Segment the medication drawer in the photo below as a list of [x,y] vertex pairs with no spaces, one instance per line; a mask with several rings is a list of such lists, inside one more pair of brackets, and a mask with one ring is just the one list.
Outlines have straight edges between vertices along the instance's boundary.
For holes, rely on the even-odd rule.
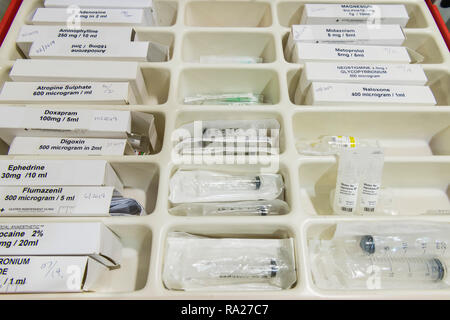
[[[449,299],[450,155],[450,54],[424,0],[327,1],[323,0],[127,0],[24,0],[0,49],[0,284],[2,299],[55,298],[92,299],[357,299],[366,298]],[[82,277],[67,287],[70,266],[76,267]],[[49,281],[44,272],[58,264],[58,276]]]

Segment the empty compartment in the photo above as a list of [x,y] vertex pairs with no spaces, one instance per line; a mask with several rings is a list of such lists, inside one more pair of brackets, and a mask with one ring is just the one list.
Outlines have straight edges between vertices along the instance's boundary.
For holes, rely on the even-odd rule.
[[[300,24],[301,17],[303,13],[304,5],[308,3],[315,3],[310,1],[296,1],[294,2],[283,2],[279,3],[277,7],[278,15],[278,19],[280,23],[283,27],[289,27],[295,24]],[[409,20],[405,28],[424,28],[428,27],[428,26],[423,10],[428,10],[425,4],[422,6],[412,1],[414,3],[399,3],[405,5],[407,11],[409,16]],[[381,3],[370,1],[354,1],[349,3],[362,4],[374,4],[372,5],[381,4],[398,4],[396,3]],[[334,4],[349,4],[348,1],[337,0],[332,2]]]
[[194,32],[186,34],[183,40],[182,51],[182,59],[186,62],[200,62],[200,57],[205,56],[249,56],[262,58],[262,63],[268,63],[276,61],[276,54],[274,37],[271,34],[259,33],[225,32]]
[[213,94],[244,93],[261,94],[264,96],[264,103],[269,104],[279,104],[280,96],[279,79],[276,71],[268,69],[248,69],[232,67],[228,68],[200,69],[201,68],[183,70],[179,78],[178,99],[180,103],[184,103],[184,99],[199,94],[204,94],[208,95]]
[[144,104],[149,105],[156,105],[165,104],[168,99],[169,90],[170,86],[170,70],[165,68],[141,67],[142,73],[147,89],[149,97],[148,101],[144,102]]
[[152,246],[152,231],[146,226],[134,224],[118,224],[110,223],[106,225],[120,238],[123,247],[122,252],[122,262],[120,268],[108,271],[108,275],[105,280],[105,290],[101,292],[116,293],[120,293],[137,291],[143,289],[147,284],[148,273],[150,264],[150,258]]
[[157,201],[159,182],[159,166],[155,163],[129,162],[113,162],[109,162],[124,185],[123,197],[132,198],[139,202],[143,207],[146,213],[147,214],[151,214],[154,210]]
[[[449,188],[450,174],[450,166],[449,162],[433,161],[397,161],[386,159],[384,165],[380,195],[376,211],[381,213],[375,213],[369,216],[377,216],[381,214],[388,216],[397,215],[419,215],[450,214]],[[329,157],[321,159],[302,161],[299,171],[300,193],[300,200],[303,208],[309,215],[333,215],[332,203],[334,190],[336,185],[337,169],[337,164],[335,159]]]
[[173,54],[175,35],[170,32],[155,32],[148,28],[137,27],[135,30],[135,36],[134,41],[148,41],[156,43],[162,45],[169,47],[167,61],[172,60]]
[[[167,237],[170,232],[185,232],[193,235],[217,239],[229,238],[242,239],[273,239],[275,240],[292,239],[293,268],[296,270],[291,270],[290,276],[295,275],[296,279],[288,279],[284,278],[286,283],[292,284],[290,287],[282,290],[291,290],[297,286],[300,278],[300,270],[298,260],[299,255],[296,245],[296,237],[294,231],[290,228],[284,225],[276,223],[264,224],[263,223],[250,225],[222,223],[220,224],[200,223],[194,224],[180,224],[170,227],[164,238],[163,247],[161,249],[164,253],[161,270],[164,270],[167,256]],[[235,267],[233,272],[239,273],[242,268],[242,276],[247,272],[251,272],[252,263],[255,263],[250,257],[257,252],[257,248],[255,251],[248,251],[248,260],[242,257],[239,259],[240,264]],[[197,290],[202,292],[211,291],[223,291],[225,289],[205,287]],[[245,263],[248,263],[250,269],[246,271]],[[193,291],[185,290],[186,294],[193,294]],[[180,266],[187,266],[180,259]],[[266,291],[280,290],[272,288],[273,289],[262,289]],[[251,292],[255,292],[255,288],[247,288]],[[163,282],[162,285],[168,290],[176,290],[174,289],[168,289]],[[289,259],[286,253],[285,263]],[[228,268],[224,266],[223,271],[226,272]],[[261,258],[257,263],[264,263]],[[280,272],[280,277],[287,274]],[[272,272],[271,276],[279,276]],[[214,276],[215,272],[214,270],[210,276]],[[246,290],[237,288],[233,290]],[[262,265],[261,272],[265,269]],[[230,292],[231,288],[230,289],[224,292]],[[260,289],[256,289],[258,291],[263,291]],[[231,258],[228,263],[232,262]],[[231,252],[227,249],[226,252]]]
[[175,24],[177,19],[178,7],[178,3],[175,1],[160,1],[156,0],[158,1],[153,1],[153,5],[156,15],[156,19],[158,27],[159,26],[171,26]]
[[185,23],[187,26],[210,27],[267,27],[272,25],[272,17],[270,4],[266,2],[246,1],[214,1],[212,2],[202,1],[187,2],[185,14]]
[[406,37],[403,46],[415,51],[423,56],[422,64],[438,64],[444,61],[441,50],[447,50],[445,49],[441,49],[436,42],[436,40],[430,34],[426,34],[418,32],[414,30],[407,30],[405,33]]
[[304,111],[296,113],[293,117],[293,126],[295,141],[315,140],[322,136],[351,136],[363,140],[377,140],[386,156],[417,156],[450,155],[450,115],[446,112],[412,112],[344,111],[328,111],[324,112]]
[[[450,103],[450,93],[448,89],[450,85],[450,75],[446,72],[442,70],[434,70],[425,68],[424,70],[428,80],[425,86],[429,86],[431,90],[436,101],[436,106],[448,106]],[[288,71],[287,76],[288,90],[290,101],[295,105],[295,95],[296,91],[303,68],[300,68],[296,70],[292,70]],[[301,93],[301,99],[302,103],[299,105],[305,105],[305,96],[309,89],[309,86],[305,91]],[[338,105],[343,105],[342,101],[335,104]],[[359,108],[363,110],[365,108],[361,105]],[[333,82],[331,78],[329,82]],[[384,105],[380,105],[381,108]],[[320,107],[319,105],[314,107]],[[401,106],[400,102],[398,105]]]
[[[291,209],[292,207],[292,200],[294,196],[291,186],[291,178],[289,175],[288,168],[282,163],[277,162],[276,158],[270,158],[273,162],[268,165],[265,163],[260,162],[253,164],[249,164],[250,160],[246,158],[247,162],[245,164],[237,163],[227,163],[225,159],[217,159],[220,163],[209,163],[200,167],[199,163],[194,164],[190,163],[181,163],[171,169],[170,179],[174,175],[176,171],[180,169],[185,170],[200,170],[220,172],[227,174],[238,175],[253,175],[275,173],[279,174],[282,176],[284,184],[284,188],[278,199],[285,201]],[[168,207],[171,208],[179,204],[173,204],[169,199],[168,203]],[[168,190],[168,194],[170,194],[170,190]],[[266,157],[264,161],[268,160]]]
[[179,128],[184,125],[197,121],[206,121],[229,120],[256,120],[273,119],[277,120],[280,125],[279,140],[279,152],[280,154],[284,152],[286,147],[285,136],[285,130],[282,115],[278,113],[257,111],[253,112],[239,112],[238,117],[235,112],[221,111],[185,111],[187,112],[182,112],[178,115],[175,123],[175,127]]

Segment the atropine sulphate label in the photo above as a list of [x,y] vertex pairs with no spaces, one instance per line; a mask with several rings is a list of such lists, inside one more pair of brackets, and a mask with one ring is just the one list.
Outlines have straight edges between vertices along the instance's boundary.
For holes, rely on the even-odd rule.
[[5,82],[0,94],[0,102],[9,103],[73,103],[77,102],[99,104],[136,104],[136,100],[128,82],[35,82]]

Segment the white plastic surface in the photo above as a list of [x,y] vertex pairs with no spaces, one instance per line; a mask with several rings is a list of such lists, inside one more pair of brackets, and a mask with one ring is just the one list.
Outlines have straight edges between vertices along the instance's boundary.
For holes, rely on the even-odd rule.
[[[337,221],[366,221],[371,224],[380,221],[438,221],[450,224],[449,215],[417,215],[426,209],[449,208],[450,158],[450,54],[424,1],[371,0],[364,3],[404,3],[411,18],[404,30],[406,37],[405,45],[424,56],[423,66],[430,86],[437,101],[437,106],[334,106],[330,107],[295,105],[293,98],[303,65],[286,62],[283,50],[291,25],[298,23],[305,3],[325,3],[330,1],[281,0],[277,1],[220,1],[173,0],[169,1],[154,1],[161,27],[136,27],[136,40],[160,42],[170,47],[169,62],[140,64],[150,97],[143,105],[109,106],[77,105],[76,107],[143,111],[154,114],[162,149],[156,154],[145,156],[97,157],[109,160],[126,187],[124,196],[134,197],[144,205],[147,215],[139,217],[75,218],[1,218],[4,223],[50,221],[102,221],[121,237],[123,245],[123,263],[120,269],[110,271],[110,284],[103,292],[91,293],[28,295],[1,295],[2,299],[45,298],[105,299],[112,298],[145,299],[246,299],[308,299],[347,298],[400,299],[405,298],[450,299],[450,290],[322,291],[314,285],[308,260],[307,239],[331,237]],[[170,138],[173,131],[182,125],[196,120],[247,119],[263,119],[276,118],[281,125],[280,140],[280,167],[278,171],[283,177],[285,184],[285,199],[291,209],[289,213],[277,216],[215,217],[191,217],[171,215],[168,211],[169,179],[179,167],[171,161],[172,142]],[[172,291],[165,288],[162,279],[162,268],[167,235],[171,230],[216,237],[261,238],[284,238],[293,237],[298,281],[292,289],[278,291],[238,292],[194,292]],[[322,135],[348,135],[379,140],[386,154],[382,186],[394,189],[398,216],[368,217],[330,215],[329,194],[336,184],[336,162],[334,157],[301,157],[294,146],[298,139],[315,139]],[[8,74],[15,59],[23,58],[15,43],[20,28],[35,8],[44,6],[41,0],[24,0],[12,26],[0,50],[0,85],[9,80]],[[257,106],[192,106],[182,104],[186,94],[236,92],[264,93],[269,104]],[[217,55],[222,54],[262,56],[264,63],[249,65],[233,65],[199,64],[200,55]],[[228,166],[210,165],[208,169],[229,172],[258,172],[258,165]],[[33,157],[6,155],[7,145],[0,142],[0,159],[29,159]],[[193,165],[186,168],[206,169],[204,165]],[[93,158],[86,156],[75,156],[80,160]]]

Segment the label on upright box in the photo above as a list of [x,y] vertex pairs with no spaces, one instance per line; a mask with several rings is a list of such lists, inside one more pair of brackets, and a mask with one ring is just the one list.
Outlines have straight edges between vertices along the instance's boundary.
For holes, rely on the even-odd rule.
[[363,24],[359,25],[292,25],[292,40],[295,42],[331,43],[351,43],[385,45],[402,45],[405,37],[401,28],[399,25],[366,25]]
[[106,139],[84,138],[68,138],[38,137],[16,137],[11,144],[8,153],[10,155],[92,155],[124,155],[127,141],[126,139]]
[[86,8],[82,9],[70,8],[37,8],[31,19],[31,24],[45,24],[70,25],[70,26],[79,24],[82,25],[99,25],[103,24],[108,25],[117,25],[140,26],[151,25],[153,22],[148,14],[144,9],[120,9],[98,8]]
[[121,182],[108,162],[104,160],[4,160],[0,160],[0,185],[5,186],[32,185],[37,186],[41,185],[86,186],[114,186],[120,192],[123,188]]
[[[72,131],[69,135],[90,134],[89,132],[95,132],[97,136],[104,132],[109,136],[126,138],[126,133],[131,132],[131,111],[107,110],[62,109],[47,107],[37,108],[32,107],[4,106],[0,109],[0,130],[9,128],[14,129],[26,129],[28,133],[35,131],[46,131],[55,132],[55,134],[63,134],[68,131]],[[35,133],[38,135],[43,133]]]
[[424,105],[435,105],[436,101],[429,87],[425,86],[389,85],[382,85],[360,84],[353,83],[349,84],[339,83],[313,82],[308,92],[307,97],[306,104],[317,105],[330,105],[353,104],[394,104],[415,105],[419,106]]
[[5,82],[0,95],[0,101],[8,103],[73,103],[77,102],[101,104],[135,104],[136,101],[128,82]]
[[410,63],[411,59],[405,47],[383,46],[374,46],[334,44],[302,43],[300,44],[296,44],[294,52],[292,56],[292,62],[300,63],[308,61],[317,61],[321,60],[330,61],[359,61],[363,63],[369,62],[396,63]]
[[113,40],[108,40],[93,41],[81,39],[80,40],[62,39],[42,39],[34,42],[30,49],[29,53],[30,59],[98,59],[111,60],[134,61],[146,62],[149,52],[149,42],[124,42]]
[[361,23],[386,24],[398,24],[404,27],[408,23],[409,17],[404,5],[383,5],[361,4],[305,4],[301,21],[300,24],[338,24]]
[[138,62],[122,61],[110,61],[72,60],[25,59],[17,59],[14,63],[9,75],[13,81],[81,81],[104,82],[129,82],[140,105],[149,99],[146,85]]
[[86,256],[52,256],[0,256],[0,293],[46,293],[69,292],[78,292],[94,290],[98,289],[98,283],[102,277],[108,270],[105,266]]
[[31,255],[35,256],[54,255],[64,255],[69,256],[74,255],[89,256],[108,266],[114,266],[120,263],[122,247],[120,240],[115,234],[101,223],[80,223],[71,222],[67,223],[43,223],[13,224],[0,224],[0,256],[12,256]]
[[152,8],[152,0],[126,0],[126,2],[122,0],[61,0],[44,0],[44,7],[62,7],[77,6],[85,8],[91,7],[95,7],[122,8],[131,8],[136,9],[143,8]]
[[371,83],[401,85],[426,85],[427,78],[421,65],[401,64],[378,64],[356,63],[311,62],[306,62],[305,67],[300,80],[300,89],[303,90],[312,82],[332,82],[361,83]]
[[20,32],[16,40],[16,42],[23,52],[27,55],[34,41],[41,41],[44,39],[69,39],[105,41],[111,41],[126,42],[132,41],[133,33],[134,32],[132,27],[106,27],[96,26],[75,28],[71,28],[60,26],[27,25],[26,25],[21,27]]
[[110,205],[114,190],[114,187],[88,187],[44,186],[12,186],[0,187],[0,217],[3,216],[109,216]]

